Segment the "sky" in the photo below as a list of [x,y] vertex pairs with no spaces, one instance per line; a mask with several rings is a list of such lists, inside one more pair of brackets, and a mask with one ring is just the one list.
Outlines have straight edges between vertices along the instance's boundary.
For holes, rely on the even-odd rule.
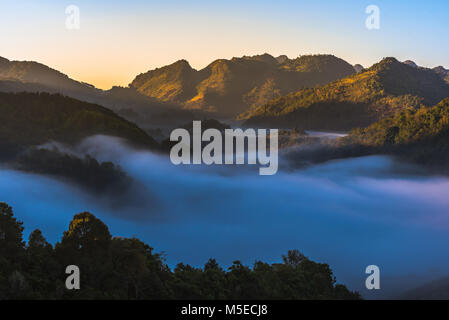
[[[0,44],[0,56],[13,60],[29,60],[41,62],[68,75],[76,80],[90,83],[102,89],[108,89],[114,85],[126,86],[140,73],[184,59],[188,60],[192,67],[200,70],[215,59],[269,53],[275,56],[285,54],[291,58],[306,54],[328,53],[333,54],[353,64],[359,63],[367,67],[387,56],[393,56],[401,60],[411,59],[421,66],[432,67],[442,65],[449,69],[449,42],[447,41],[449,2],[444,0],[424,1],[409,0],[355,1],[318,0],[314,1],[288,0],[269,1],[263,0],[190,1],[94,0],[0,0],[0,29],[2,33]],[[380,28],[369,30],[364,23],[369,16],[365,9],[371,4],[379,7]],[[68,29],[66,9],[70,4],[79,7],[79,29]]]

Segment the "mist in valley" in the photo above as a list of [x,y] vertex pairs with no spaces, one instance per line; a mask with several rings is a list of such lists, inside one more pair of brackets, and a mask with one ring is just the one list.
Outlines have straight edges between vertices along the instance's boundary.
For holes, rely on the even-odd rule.
[[[276,264],[287,250],[297,248],[314,261],[329,263],[338,281],[370,298],[389,297],[427,281],[447,275],[449,268],[449,256],[447,246],[449,239],[449,178],[421,175],[397,169],[400,165],[388,157],[376,156],[333,161],[297,169],[289,166],[287,160],[280,158],[281,168],[275,176],[258,176],[258,166],[174,166],[167,156],[133,149],[117,138],[96,136],[87,139],[73,149],[59,144],[58,149],[80,155],[88,154],[101,161],[111,161],[119,165],[134,181],[132,188],[114,199],[89,193],[79,187],[58,178],[16,171],[5,167],[0,170],[0,199],[13,207],[17,218],[24,222],[25,237],[37,227],[52,244],[59,240],[74,214],[85,211],[91,212],[104,221],[114,236],[137,237],[166,255],[167,262],[171,267],[180,261],[200,267],[212,256],[223,266],[229,266],[235,259],[251,266],[257,259]],[[364,290],[366,265],[377,264],[381,271],[381,290],[375,293]]]

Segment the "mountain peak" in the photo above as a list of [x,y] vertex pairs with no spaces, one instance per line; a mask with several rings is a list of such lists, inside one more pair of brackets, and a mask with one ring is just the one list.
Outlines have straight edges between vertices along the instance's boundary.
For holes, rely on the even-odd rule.
[[288,69],[303,72],[331,72],[335,69],[345,70],[346,75],[354,73],[353,67],[348,63],[342,59],[330,54],[316,54],[314,55],[302,55],[292,60],[288,60],[283,63],[284,67]]
[[190,66],[189,62],[188,61],[184,59],[180,59],[173,63],[173,65],[179,64],[180,65],[185,65]]
[[378,66],[384,66],[396,64],[402,64],[396,58],[392,57],[384,57],[381,61],[373,65],[373,67]]
[[287,55],[281,55],[275,58],[279,64],[281,64],[290,59],[288,57]]
[[403,62],[405,64],[415,68],[418,68],[418,66],[415,62],[410,60],[407,60]]
[[174,102],[187,109],[198,109],[217,112],[227,116],[234,116],[251,107],[263,104],[275,97],[295,91],[301,88],[327,83],[355,73],[353,67],[345,61],[331,55],[325,55],[303,56],[291,61],[286,55],[276,58],[267,53],[259,55],[238,57],[230,59],[217,59],[201,70],[191,69],[186,60],[180,60],[171,65],[156,69],[137,76],[130,86],[136,88],[140,93],[163,101]]
[[[248,113],[241,116],[242,119],[248,119],[245,124],[249,126],[271,125],[299,127],[307,129],[346,130],[356,127],[364,126],[401,110],[433,105],[444,98],[449,96],[449,86],[434,70],[423,68],[416,68],[400,62],[394,58],[388,56],[367,70],[340,79],[323,86],[302,89],[294,93],[279,98],[273,99],[265,105],[255,108]],[[345,113],[349,116],[340,116]]]
[[166,68],[170,67],[174,68],[189,69],[193,70],[193,69],[190,65],[188,61],[184,59],[181,59],[165,67],[162,68]]
[[421,70],[422,69],[418,67],[414,67],[411,63],[412,62],[406,63],[401,62],[396,59],[397,58],[391,57],[388,57],[384,58],[379,62],[375,64],[368,69],[366,70],[377,72],[381,74],[385,73],[389,73],[393,71],[396,72],[412,72],[416,70]]
[[449,76],[449,70],[445,69],[443,66],[439,66],[432,69],[436,74],[437,74],[444,79],[445,78]]
[[363,71],[364,69],[364,67],[360,64],[356,64],[353,66],[355,71],[357,72],[355,73],[359,73]]
[[5,64],[11,62],[9,60],[3,57],[0,57],[0,65]]
[[[230,60],[234,62],[245,61],[254,61],[266,63],[271,64],[277,64],[277,60],[271,55],[267,53],[263,53],[265,54],[251,56],[235,57],[234,57]],[[227,61],[229,60],[224,60]]]

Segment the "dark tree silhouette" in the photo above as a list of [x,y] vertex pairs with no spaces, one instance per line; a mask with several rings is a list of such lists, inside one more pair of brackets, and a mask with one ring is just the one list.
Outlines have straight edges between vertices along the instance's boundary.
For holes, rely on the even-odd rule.
[[[35,230],[30,234],[27,246],[22,240],[23,225],[14,218],[12,208],[0,202],[0,299],[360,299],[358,293],[349,291],[344,285],[335,285],[335,280],[328,265],[313,262],[296,250],[288,251],[283,264],[270,265],[262,262],[256,262],[252,269],[237,261],[226,271],[212,258],[201,269],[180,263],[172,270],[165,264],[162,255],[153,252],[153,248],[135,238],[112,237],[106,225],[92,214],[88,212],[76,214],[61,239],[54,247],[45,239],[40,230]],[[65,268],[69,265],[75,265],[80,268],[81,280],[81,289],[72,291],[65,288]]]

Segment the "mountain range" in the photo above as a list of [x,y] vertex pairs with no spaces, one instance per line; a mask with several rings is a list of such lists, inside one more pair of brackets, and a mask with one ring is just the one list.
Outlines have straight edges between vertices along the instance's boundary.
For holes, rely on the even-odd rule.
[[293,127],[303,129],[349,130],[356,127],[365,127],[378,120],[389,116],[400,110],[434,105],[449,95],[449,71],[442,66],[431,69],[421,67],[409,60],[402,63],[393,58],[387,58],[367,69],[360,65],[353,66],[341,59],[331,55],[305,55],[291,60],[285,56],[274,57],[268,54],[229,59],[218,59],[199,71],[194,69],[184,60],[140,74],[126,87],[114,87],[109,90],[100,90],[89,84],[77,81],[58,71],[37,62],[13,61],[0,57],[0,92],[41,92],[58,93],[84,101],[101,105],[114,111],[123,117],[145,128],[155,123],[164,123],[168,127],[200,118],[236,119],[245,120],[245,126]]
[[447,160],[449,157],[449,98],[446,98],[433,107],[423,108],[418,110],[410,109],[399,112],[392,116],[388,117],[376,122],[365,128],[358,128],[351,131],[348,136],[342,139],[340,143],[347,146],[359,146],[363,149],[367,150],[371,153],[382,154],[390,154],[398,156],[408,161],[436,168],[441,172],[448,172],[447,167]]
[[168,118],[194,118],[186,111],[191,110],[197,114],[212,113],[215,117],[233,118],[240,113],[263,104],[274,98],[305,87],[326,83],[354,73],[355,68],[343,60],[330,55],[309,55],[291,59],[286,56],[274,57],[268,54],[216,60],[203,69],[198,71],[190,67],[189,63],[184,60],[138,75],[128,87],[114,87],[109,90],[101,90],[89,84],[77,81],[58,71],[40,63],[31,61],[13,61],[0,57],[0,92],[41,92],[58,93],[88,102],[100,104],[117,112],[130,120],[139,122],[140,126],[145,126],[146,122],[169,122]]
[[324,84],[355,73],[355,68],[345,61],[331,55],[309,55],[291,59],[285,56],[274,57],[268,54],[217,60],[200,70],[193,69],[186,60],[180,60],[170,65],[140,74],[131,82],[130,87],[145,95],[162,101],[175,103],[186,109],[201,110],[215,113],[219,116],[233,117],[253,107],[262,105],[275,98],[297,90],[301,88]]
[[57,94],[41,93],[0,93],[0,121],[2,125],[0,129],[0,137],[1,153],[4,154],[13,151],[19,151],[30,146],[43,144],[50,141],[55,141],[72,144],[79,142],[83,139],[93,135],[108,135],[123,138],[136,146],[155,149],[159,146],[156,142],[136,125],[122,118],[110,110],[102,106],[81,101]]
[[[449,82],[449,70],[445,69],[443,66],[439,66],[432,69],[432,70],[436,73],[442,78],[446,81]],[[409,60],[407,60],[402,63],[404,63],[415,68],[422,69],[427,69],[429,68],[425,68],[418,65],[413,61]]]
[[418,109],[424,106],[432,106],[449,96],[449,85],[445,80],[444,71],[438,68],[437,70],[418,67],[407,63],[402,63],[394,58],[385,58],[380,62],[357,73],[332,82],[326,85],[303,89],[298,91],[272,100],[266,104],[241,114],[239,119],[245,119],[245,126],[257,126],[294,127],[303,129],[338,130],[345,131],[357,127],[365,127],[378,120],[392,115],[399,111],[409,109]]
[[96,88],[92,85],[74,80],[70,78],[66,75],[58,71],[40,63],[31,61],[13,61],[0,57],[0,92],[38,92],[57,93],[88,102],[102,105],[110,109],[120,113],[125,113],[130,110],[137,112],[155,114],[168,111],[176,111],[175,106],[168,103],[156,100],[141,94],[134,89],[116,86],[108,90],[103,90]]

